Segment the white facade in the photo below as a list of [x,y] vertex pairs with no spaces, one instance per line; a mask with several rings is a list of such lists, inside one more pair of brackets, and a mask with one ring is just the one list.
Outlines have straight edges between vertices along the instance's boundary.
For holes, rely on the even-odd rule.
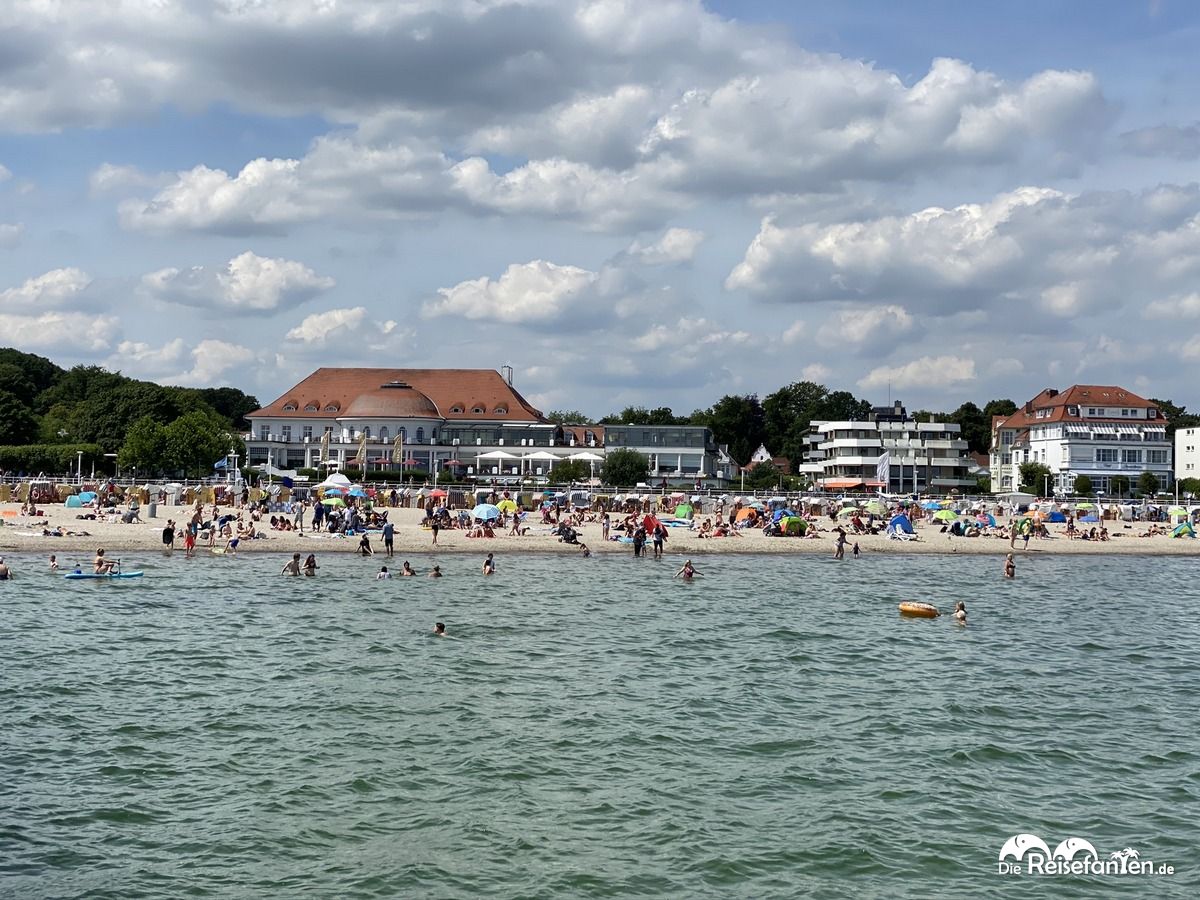
[[1200,478],[1200,428],[1181,428],[1176,431],[1174,438],[1174,471],[1176,479],[1193,478]]
[[[807,465],[821,464],[821,485],[835,488],[848,487],[847,482],[857,481],[867,486],[894,493],[929,492],[970,489],[976,483],[967,474],[971,463],[967,442],[960,437],[960,426],[956,423],[921,423],[907,419],[902,421],[824,422],[816,426],[822,439],[816,450],[825,455],[823,459],[810,459]],[[887,484],[879,484],[878,465],[885,452],[889,459]]]

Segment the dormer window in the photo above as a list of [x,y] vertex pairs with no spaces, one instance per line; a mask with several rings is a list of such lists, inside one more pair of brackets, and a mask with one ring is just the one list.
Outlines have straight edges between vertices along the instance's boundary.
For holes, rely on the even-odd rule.
[[462,414],[464,411],[462,406],[458,405],[455,405],[450,408],[450,414]]
[[505,406],[501,405],[496,407],[492,412],[497,415],[502,415],[507,414],[508,410]]
[[309,402],[305,407],[305,412],[315,412],[319,410],[319,406],[314,402]]
[[297,405],[293,402],[290,401],[282,407],[283,411],[288,412],[293,412],[297,410]]
[[329,412],[339,412],[339,405],[336,403],[329,403],[324,407],[324,411]]
[[476,406],[471,410],[475,414],[483,414],[486,410],[481,406]]

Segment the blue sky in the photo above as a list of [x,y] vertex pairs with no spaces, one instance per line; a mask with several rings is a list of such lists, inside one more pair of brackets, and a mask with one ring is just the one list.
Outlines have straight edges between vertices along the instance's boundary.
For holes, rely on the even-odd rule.
[[517,385],[542,409],[576,408],[596,417],[634,403],[692,411],[727,393],[766,392],[806,378],[877,401],[890,390],[913,407],[943,409],[1080,382],[1111,383],[1197,407],[1193,380],[1178,377],[1200,360],[1200,115],[1194,95],[1199,14],[1180,0],[1133,3],[835,3],[578,0],[416,0],[411,3],[127,2],[120,5],[8,3],[0,36],[0,330],[5,342],[66,364],[96,363],[165,383],[238,386],[268,402],[319,365],[515,367]]

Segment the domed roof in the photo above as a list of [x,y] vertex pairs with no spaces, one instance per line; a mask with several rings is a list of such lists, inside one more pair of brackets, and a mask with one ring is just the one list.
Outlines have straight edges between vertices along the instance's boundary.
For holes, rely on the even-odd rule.
[[341,417],[348,418],[364,418],[379,419],[383,418],[440,417],[437,407],[425,394],[402,382],[393,382],[360,394],[349,404]]

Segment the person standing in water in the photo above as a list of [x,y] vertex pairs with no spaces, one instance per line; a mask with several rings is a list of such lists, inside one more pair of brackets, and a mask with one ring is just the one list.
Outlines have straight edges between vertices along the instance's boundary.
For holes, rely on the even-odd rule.
[[967,616],[965,608],[965,603],[962,601],[957,601],[953,616],[956,622],[963,625],[967,624]]
[[1009,552],[1006,556],[1004,564],[1004,577],[1009,578],[1015,578],[1016,567],[1013,553]]
[[358,553],[365,557],[374,555],[370,544],[369,535],[364,532],[361,537],[358,549]]
[[496,568],[492,553],[488,553],[486,558],[482,566],[482,572],[485,576],[495,574]]
[[834,557],[837,561],[844,559],[845,547],[847,540],[845,531],[840,525],[837,529],[836,547]]
[[695,575],[700,574],[693,565],[690,559],[685,562],[685,563],[681,569],[672,576],[673,578],[682,576],[686,580],[691,580]]
[[415,572],[408,561],[404,561],[400,575],[406,577],[415,576]]
[[302,567],[303,574],[308,577],[314,577],[318,568],[318,566],[314,554],[309,554],[306,559]]
[[292,559],[282,567],[281,575],[290,575],[298,577],[301,573],[301,554],[297,552],[293,554]]
[[387,558],[393,557],[394,539],[394,525],[390,521],[384,523],[382,530],[382,535]]
[[393,577],[389,571],[387,566],[382,566],[380,571],[376,576],[376,580],[383,580],[390,579]]

